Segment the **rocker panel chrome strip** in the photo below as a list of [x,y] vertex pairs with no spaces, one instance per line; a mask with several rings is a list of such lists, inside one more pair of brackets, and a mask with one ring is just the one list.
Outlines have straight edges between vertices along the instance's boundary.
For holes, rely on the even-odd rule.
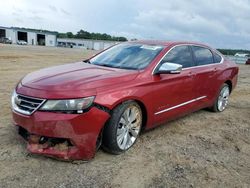
[[186,102],[180,104],[169,108],[163,110],[155,113],[155,115],[156,115],[169,111],[182,106],[189,104],[193,102],[195,102],[202,99],[208,97],[206,96],[202,96],[197,98],[196,98]]

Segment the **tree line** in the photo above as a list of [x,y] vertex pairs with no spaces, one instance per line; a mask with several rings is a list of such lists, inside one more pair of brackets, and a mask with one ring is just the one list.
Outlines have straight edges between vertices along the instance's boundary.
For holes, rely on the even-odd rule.
[[250,54],[250,51],[249,50],[237,49],[216,49],[224,55],[236,55],[234,54],[239,53]]
[[123,37],[118,37],[112,36],[108,34],[104,33],[91,33],[87,31],[83,30],[78,31],[76,34],[74,34],[71,32],[62,33],[58,33],[57,36],[59,38],[69,38],[86,39],[101,40],[118,41],[127,41],[127,38]]

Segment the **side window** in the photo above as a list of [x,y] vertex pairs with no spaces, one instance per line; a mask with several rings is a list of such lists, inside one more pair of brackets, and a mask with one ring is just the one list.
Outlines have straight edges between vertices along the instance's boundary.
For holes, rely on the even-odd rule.
[[222,59],[222,57],[215,52],[213,53],[214,55],[214,62],[216,63],[220,63]]
[[200,65],[205,65],[214,63],[213,56],[212,52],[208,49],[203,47],[197,46],[192,46],[193,51],[194,53],[195,59],[197,63],[198,67]]
[[185,68],[193,66],[193,60],[192,55],[188,46],[178,46],[174,48],[169,52],[168,53],[161,62],[161,63],[165,62],[181,64],[183,67],[184,68]]

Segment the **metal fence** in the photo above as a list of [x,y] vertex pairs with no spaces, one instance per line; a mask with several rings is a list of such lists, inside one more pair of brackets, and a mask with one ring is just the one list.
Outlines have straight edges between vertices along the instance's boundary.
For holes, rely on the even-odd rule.
[[245,64],[248,58],[249,57],[244,57],[230,56],[226,56],[226,58],[227,58],[232,61],[233,61],[238,64]]

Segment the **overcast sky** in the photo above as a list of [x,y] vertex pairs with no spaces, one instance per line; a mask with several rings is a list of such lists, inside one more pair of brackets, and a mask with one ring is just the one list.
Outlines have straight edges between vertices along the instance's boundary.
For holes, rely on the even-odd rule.
[[25,27],[63,32],[71,31],[75,33],[81,29],[91,32],[96,32],[107,33],[116,36],[124,36],[129,38],[171,40],[187,40],[204,42],[217,48],[237,48],[250,49],[250,0],[192,0],[188,1],[170,0],[52,0],[44,0],[40,1],[34,0],[3,0],[0,6],[0,26],[12,26]]

